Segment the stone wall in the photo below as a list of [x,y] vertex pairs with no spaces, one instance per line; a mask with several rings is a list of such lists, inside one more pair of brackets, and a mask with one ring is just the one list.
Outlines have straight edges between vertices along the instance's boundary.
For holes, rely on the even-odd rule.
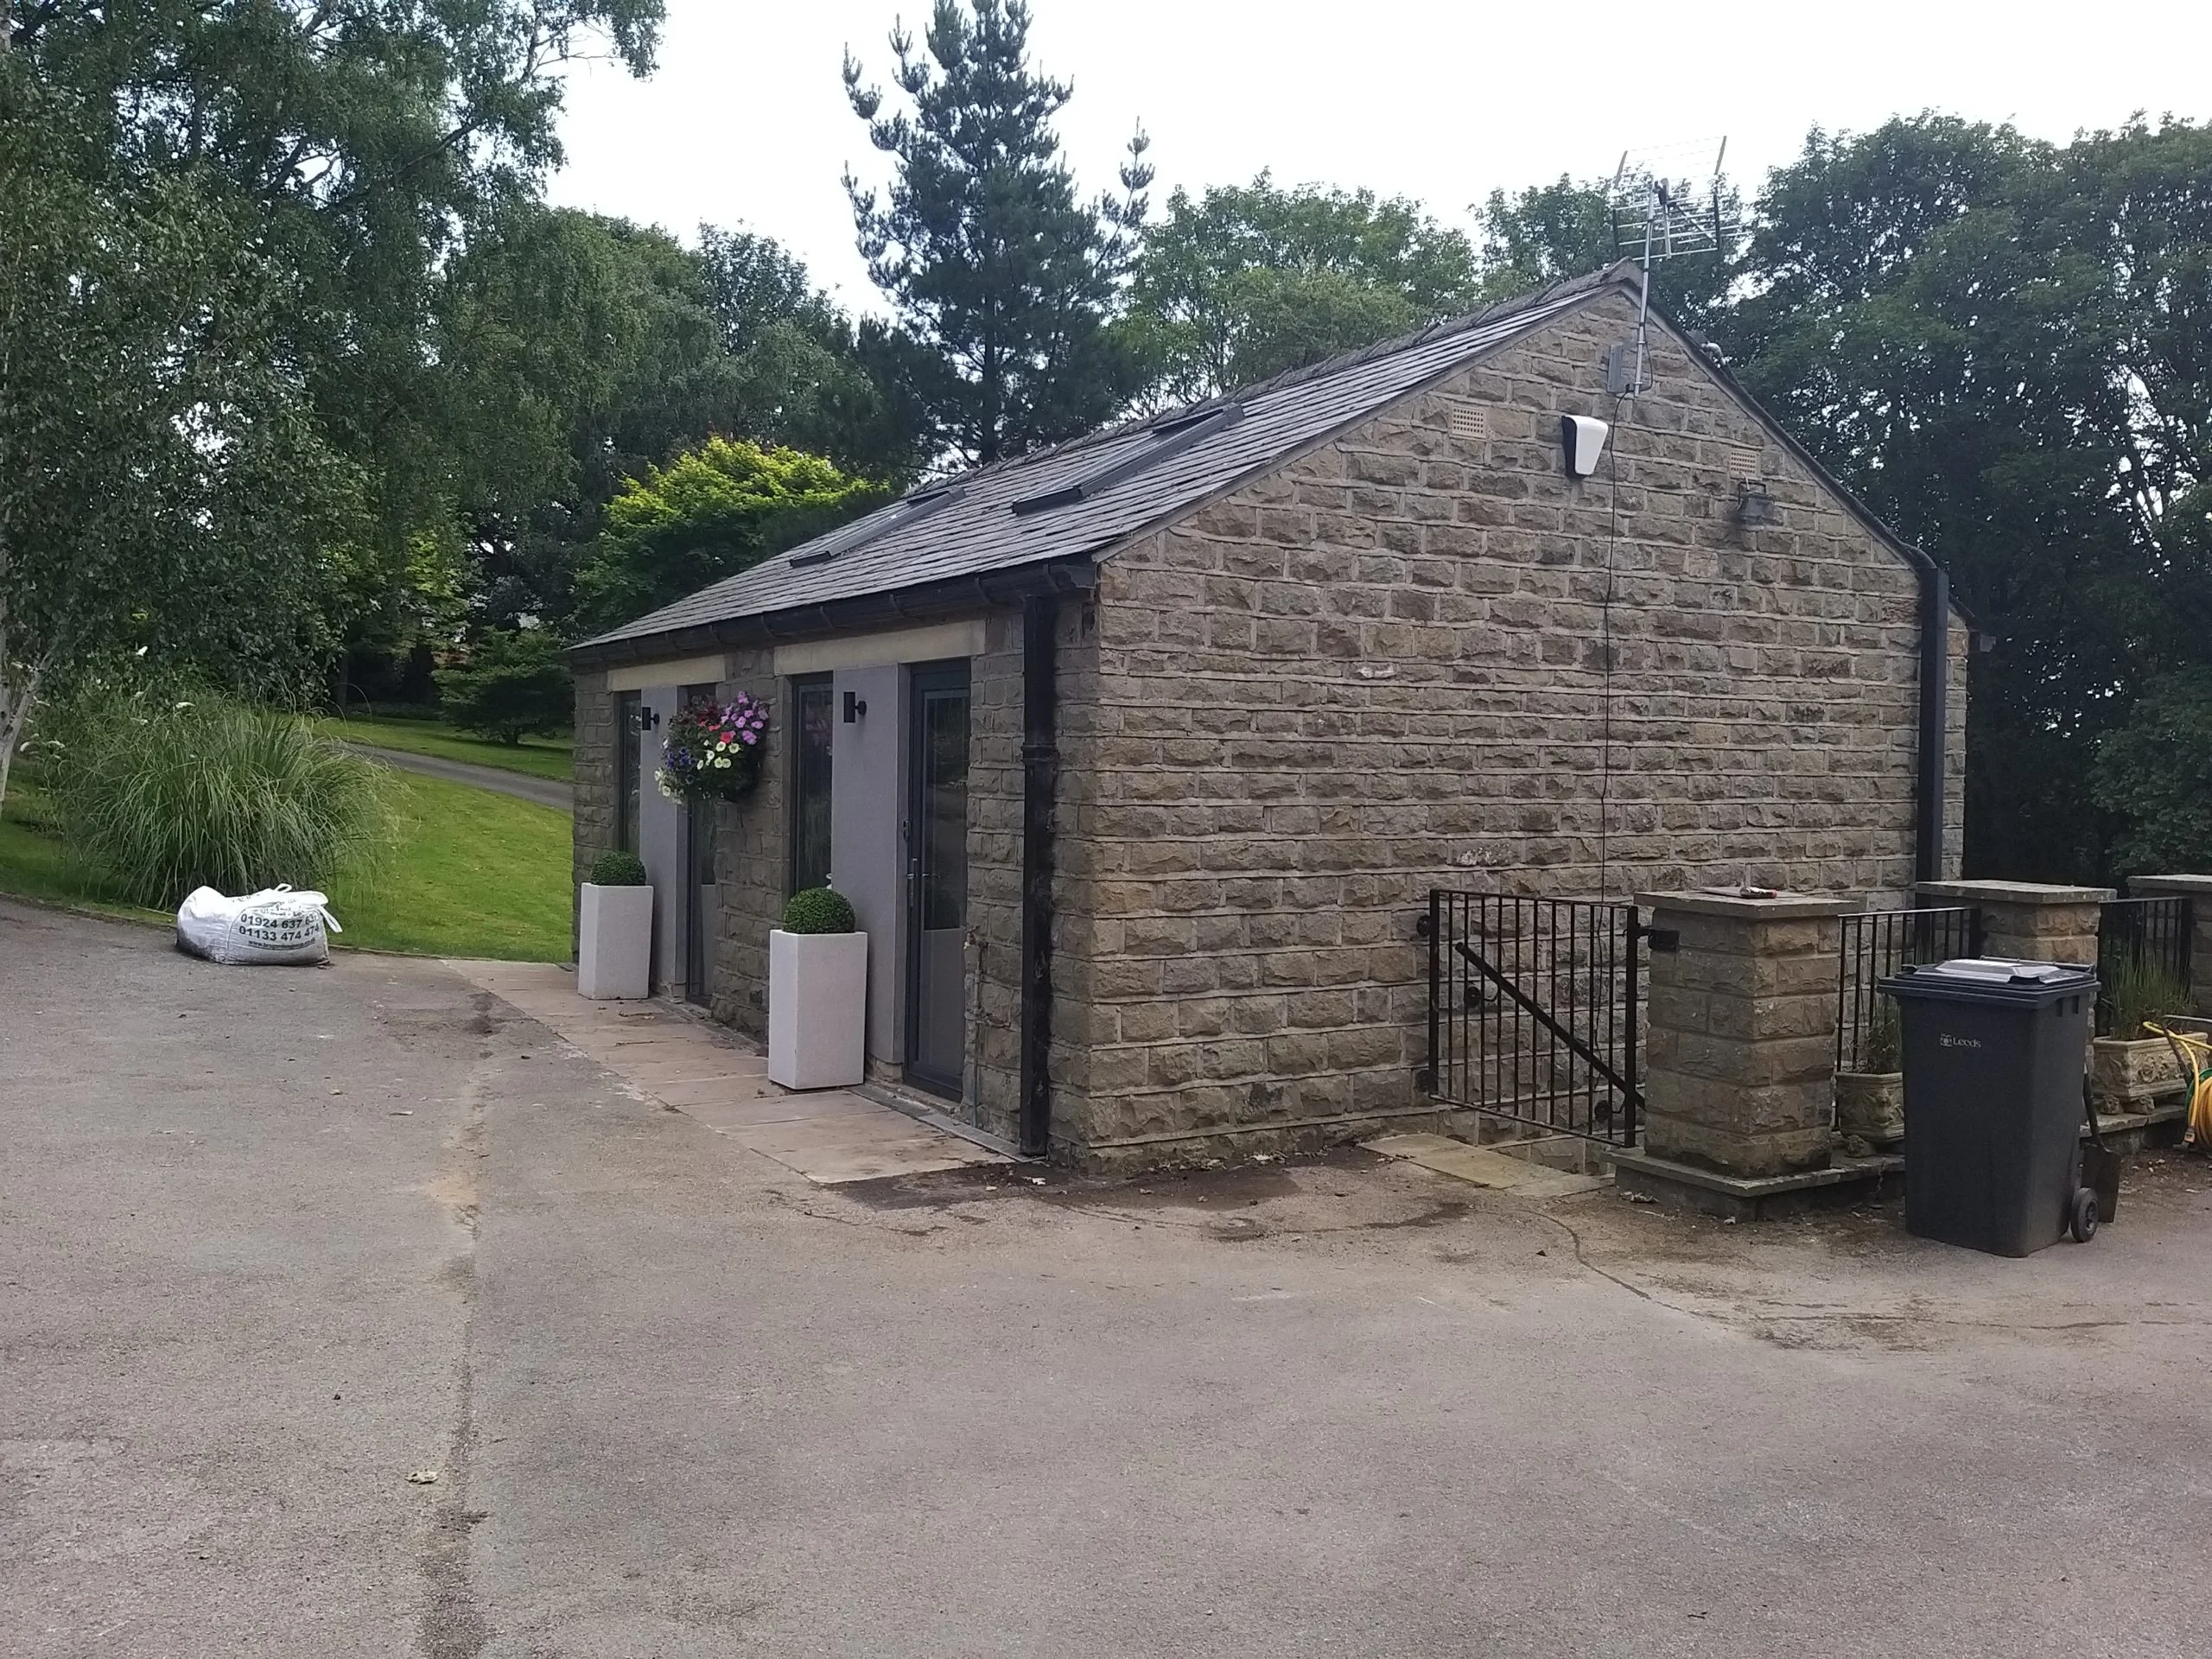
[[[743,799],[718,809],[716,856],[719,904],[710,980],[712,1016],[765,1042],[766,1032],[768,932],[781,918],[789,879],[789,758],[798,716],[790,684],[774,675],[772,650],[730,652],[718,695],[727,699],[741,691],[764,702],[772,713],[760,784]],[[650,789],[653,754],[648,750],[645,787]]]
[[[1058,1127],[1093,1163],[1151,1161],[1344,1137],[1430,1111],[1411,1084],[1424,1048],[1425,957],[1413,925],[1432,885],[1574,897],[1737,882],[1902,900],[1912,886],[1918,579],[1738,406],[1679,340],[1654,330],[1654,390],[1622,410],[1602,393],[1600,353],[1633,327],[1631,303],[1614,292],[1111,557],[1101,568],[1093,794],[1075,823],[1088,919],[1063,976],[1090,1044],[1057,1107]],[[1562,411],[1615,420],[1611,454],[1592,480],[1562,477],[1556,429]],[[1963,754],[1965,632],[1953,631],[1952,849]],[[1761,477],[1777,509],[1771,526],[1735,523],[1738,478]]]
[[1017,613],[998,613],[987,618],[986,652],[970,661],[970,734],[968,783],[968,1051],[972,1068],[973,1122],[991,1133],[1010,1138],[1017,1133],[1020,1047],[1019,1029],[1022,829],[1023,649],[1021,617]]
[[575,713],[573,783],[574,791],[573,878],[582,883],[594,858],[615,847],[619,798],[615,785],[617,743],[614,725],[614,701],[605,671],[580,673],[575,677]]

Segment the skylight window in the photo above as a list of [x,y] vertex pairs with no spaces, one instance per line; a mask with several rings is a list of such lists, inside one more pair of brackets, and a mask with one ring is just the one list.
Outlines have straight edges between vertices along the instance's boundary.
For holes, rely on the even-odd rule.
[[796,568],[826,563],[874,541],[893,531],[906,527],[956,504],[968,492],[965,483],[955,483],[910,495],[885,513],[869,516],[819,542],[804,546],[791,556],[790,563]]
[[1152,428],[1150,441],[1119,461],[1065,486],[1013,502],[1011,511],[1018,516],[1027,516],[1090,499],[1179,454],[1242,419],[1245,412],[1242,405],[1231,404],[1200,412],[1166,417]]

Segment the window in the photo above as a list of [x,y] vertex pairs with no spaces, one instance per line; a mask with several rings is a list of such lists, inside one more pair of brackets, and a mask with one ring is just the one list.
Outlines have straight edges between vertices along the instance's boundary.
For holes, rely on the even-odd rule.
[[791,553],[789,563],[795,568],[828,562],[959,503],[967,492],[965,484],[952,484],[914,493],[881,512],[871,514],[845,529],[804,543]]
[[1186,412],[1162,418],[1153,425],[1151,442],[1119,461],[1062,486],[1014,501],[1009,510],[1017,516],[1027,516],[1093,499],[1179,454],[1240,421],[1245,413],[1242,404],[1229,404],[1193,413]]
[[616,849],[636,853],[640,850],[639,817],[642,759],[641,694],[634,690],[618,694],[615,701],[616,801]]
[[832,745],[835,722],[835,694],[831,677],[826,675],[792,681],[794,760],[791,800],[790,890],[793,893],[829,884],[831,875]]

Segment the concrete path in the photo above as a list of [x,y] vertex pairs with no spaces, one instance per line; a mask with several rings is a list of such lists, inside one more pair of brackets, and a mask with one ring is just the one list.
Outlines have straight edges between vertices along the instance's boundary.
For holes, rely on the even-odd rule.
[[842,1089],[793,1092],[767,1080],[766,1057],[756,1045],[724,1027],[658,1002],[590,1001],[577,995],[573,970],[556,965],[486,961],[452,961],[447,965],[517,1010],[541,1022],[580,1053],[595,1061],[640,1097],[683,1113],[823,1186],[1007,1162],[1007,1158],[944,1132],[925,1128],[912,1117]]
[[340,747],[384,765],[446,780],[493,791],[563,811],[573,811],[574,791],[570,784],[504,769],[350,741],[341,741]]
[[1885,1214],[1751,1228],[1673,1217],[1598,1192],[1541,1205],[1358,1151],[1319,1165],[1098,1187],[987,1167],[828,1189],[637,1092],[506,1003],[435,963],[347,953],[330,969],[224,969],[175,956],[159,932],[0,905],[0,1651],[15,1659],[215,1655],[632,1659],[812,1655],[922,1659],[1469,1659],[1469,1656],[2198,1656],[2212,1650],[2202,1565],[2212,1505],[2212,1442],[2202,1433],[2212,1199],[2204,1164],[2175,1160],[2145,1173],[2096,1243],[2004,1262],[1907,1240]]

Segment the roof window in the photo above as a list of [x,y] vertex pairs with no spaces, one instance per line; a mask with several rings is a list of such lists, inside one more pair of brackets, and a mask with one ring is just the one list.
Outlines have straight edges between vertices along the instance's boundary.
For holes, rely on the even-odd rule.
[[870,515],[817,543],[804,545],[791,555],[790,563],[795,568],[826,563],[874,541],[894,530],[903,529],[952,505],[965,496],[968,486],[955,482],[908,496],[884,512]]
[[1027,516],[1090,499],[1179,454],[1242,419],[1245,412],[1242,404],[1230,404],[1200,411],[1164,417],[1151,428],[1151,441],[1116,462],[1062,486],[1013,502],[1011,511],[1018,516]]

